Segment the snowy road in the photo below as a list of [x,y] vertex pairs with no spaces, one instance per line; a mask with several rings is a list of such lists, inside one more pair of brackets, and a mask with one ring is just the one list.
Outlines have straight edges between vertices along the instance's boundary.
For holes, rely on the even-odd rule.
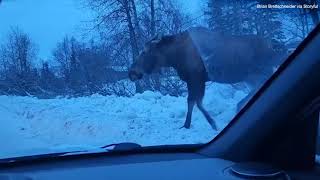
[[[86,147],[99,146],[112,143],[127,142],[134,142],[145,146],[150,145],[177,144],[204,143],[209,141],[218,133],[210,128],[205,119],[197,108],[194,109],[191,130],[179,129],[184,123],[186,112],[186,98],[182,97],[162,96],[161,94],[152,92],[146,92],[130,98],[124,97],[93,95],[89,97],[46,99],[40,99],[28,97],[0,96],[1,131],[0,136],[1,147],[0,150],[0,158],[31,153],[44,153],[39,150],[46,150],[51,149],[53,151],[67,147]],[[217,122],[219,129],[224,128],[235,114],[236,105],[246,94],[242,91],[235,90],[232,86],[213,83],[207,86],[207,90],[204,102],[205,106]]]

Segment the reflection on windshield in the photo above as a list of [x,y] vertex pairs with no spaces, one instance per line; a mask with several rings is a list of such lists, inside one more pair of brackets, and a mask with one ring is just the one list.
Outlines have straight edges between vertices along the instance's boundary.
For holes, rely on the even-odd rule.
[[[83,0],[79,1],[67,0],[50,1],[46,0],[37,0],[15,1],[4,0],[0,5],[0,110],[1,118],[0,141],[4,142],[0,149],[0,159],[4,158],[58,152],[70,152],[97,149],[107,144],[118,144],[124,142],[130,142],[145,146],[206,143],[214,138],[232,119],[236,114],[308,34],[319,21],[318,1],[312,1],[312,6],[304,6],[300,9],[300,1],[277,2],[279,6],[270,6],[262,1],[235,1],[197,0],[193,1],[173,0]],[[287,4],[292,8],[284,8]]]

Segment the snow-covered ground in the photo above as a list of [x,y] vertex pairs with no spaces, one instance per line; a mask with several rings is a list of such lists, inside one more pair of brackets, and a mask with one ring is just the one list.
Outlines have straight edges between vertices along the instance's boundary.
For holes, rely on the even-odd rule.
[[[185,97],[162,96],[161,94],[147,91],[129,98],[125,97],[93,95],[89,97],[45,99],[38,99],[34,97],[0,96],[0,120],[1,124],[0,131],[0,158],[48,152],[56,151],[67,147],[80,148],[100,146],[112,143],[129,142],[134,142],[146,146],[154,145],[175,144],[206,143],[219,133],[211,129],[203,116],[196,107],[194,110],[191,129],[179,129],[184,123],[187,108]],[[230,85],[212,83],[207,85],[207,89],[204,104],[217,123],[219,130],[225,127],[235,114],[236,108],[236,104],[247,94],[243,91],[237,90]]]

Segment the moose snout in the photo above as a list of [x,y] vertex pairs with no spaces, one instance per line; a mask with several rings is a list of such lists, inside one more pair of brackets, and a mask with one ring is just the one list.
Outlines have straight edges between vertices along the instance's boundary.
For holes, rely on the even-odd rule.
[[142,73],[134,70],[130,70],[129,73],[129,79],[132,81],[134,81],[142,79],[143,75]]

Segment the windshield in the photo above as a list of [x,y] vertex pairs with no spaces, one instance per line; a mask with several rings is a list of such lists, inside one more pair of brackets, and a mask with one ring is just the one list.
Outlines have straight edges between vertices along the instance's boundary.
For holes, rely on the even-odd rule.
[[318,0],[265,1],[261,0],[243,1],[233,0],[105,0],[2,0],[0,4],[0,140],[0,158],[6,158],[74,150],[86,150],[119,143],[134,143],[144,146],[190,144],[207,143],[220,133],[246,103],[319,22]]

